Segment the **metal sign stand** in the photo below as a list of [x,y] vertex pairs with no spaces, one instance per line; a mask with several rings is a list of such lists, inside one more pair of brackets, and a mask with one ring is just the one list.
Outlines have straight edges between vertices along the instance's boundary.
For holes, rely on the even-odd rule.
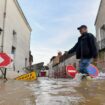
[[5,68],[4,73],[4,79],[8,80],[7,79],[6,76],[7,72],[7,68]]
[[[0,70],[3,76],[3,78],[7,80],[6,75],[7,74],[7,68],[3,68],[4,70],[2,70],[2,68],[0,68]],[[3,72],[4,71],[4,72]]]

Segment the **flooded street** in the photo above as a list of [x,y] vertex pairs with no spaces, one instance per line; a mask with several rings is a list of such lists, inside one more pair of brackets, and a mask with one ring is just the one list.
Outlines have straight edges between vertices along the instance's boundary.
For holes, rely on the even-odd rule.
[[13,81],[12,79],[11,81],[3,82],[5,81],[0,81],[0,105],[30,105],[27,103],[29,102],[27,101],[32,99],[31,96],[32,96],[30,91],[28,91],[30,90],[26,88],[25,82]]
[[78,81],[67,79],[54,79],[44,78],[40,78],[36,81],[31,82],[17,81],[10,80],[6,82],[0,81],[0,105],[105,105],[105,80],[101,80],[83,81]]

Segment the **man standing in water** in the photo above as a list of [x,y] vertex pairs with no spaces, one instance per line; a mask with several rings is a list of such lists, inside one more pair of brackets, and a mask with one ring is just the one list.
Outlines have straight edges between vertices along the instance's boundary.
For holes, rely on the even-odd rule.
[[97,58],[98,52],[96,41],[96,38],[90,33],[88,33],[88,29],[86,25],[83,25],[79,27],[78,30],[79,30],[81,35],[78,39],[78,41],[74,47],[68,51],[68,55],[69,54],[76,52],[76,58],[79,59],[80,59],[80,65],[79,72],[83,74],[88,75],[87,68],[91,62],[92,57],[93,58]]

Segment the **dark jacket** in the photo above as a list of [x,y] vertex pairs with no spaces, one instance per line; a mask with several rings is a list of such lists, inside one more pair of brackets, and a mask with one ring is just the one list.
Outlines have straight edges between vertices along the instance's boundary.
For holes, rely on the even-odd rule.
[[98,50],[96,42],[96,38],[90,33],[84,33],[83,35],[78,38],[78,42],[76,44],[72,49],[67,52],[70,54],[76,52],[76,55],[77,59],[83,59],[81,58],[85,59],[96,58],[98,54]]

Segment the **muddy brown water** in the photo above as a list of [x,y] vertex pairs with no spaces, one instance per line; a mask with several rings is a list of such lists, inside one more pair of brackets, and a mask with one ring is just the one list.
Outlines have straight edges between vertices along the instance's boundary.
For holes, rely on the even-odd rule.
[[105,80],[101,80],[83,81],[78,81],[67,79],[54,79],[44,78],[40,78],[36,81],[31,82],[23,81],[18,81],[10,80],[6,82],[5,82],[2,80],[0,80],[0,105],[105,105]]

